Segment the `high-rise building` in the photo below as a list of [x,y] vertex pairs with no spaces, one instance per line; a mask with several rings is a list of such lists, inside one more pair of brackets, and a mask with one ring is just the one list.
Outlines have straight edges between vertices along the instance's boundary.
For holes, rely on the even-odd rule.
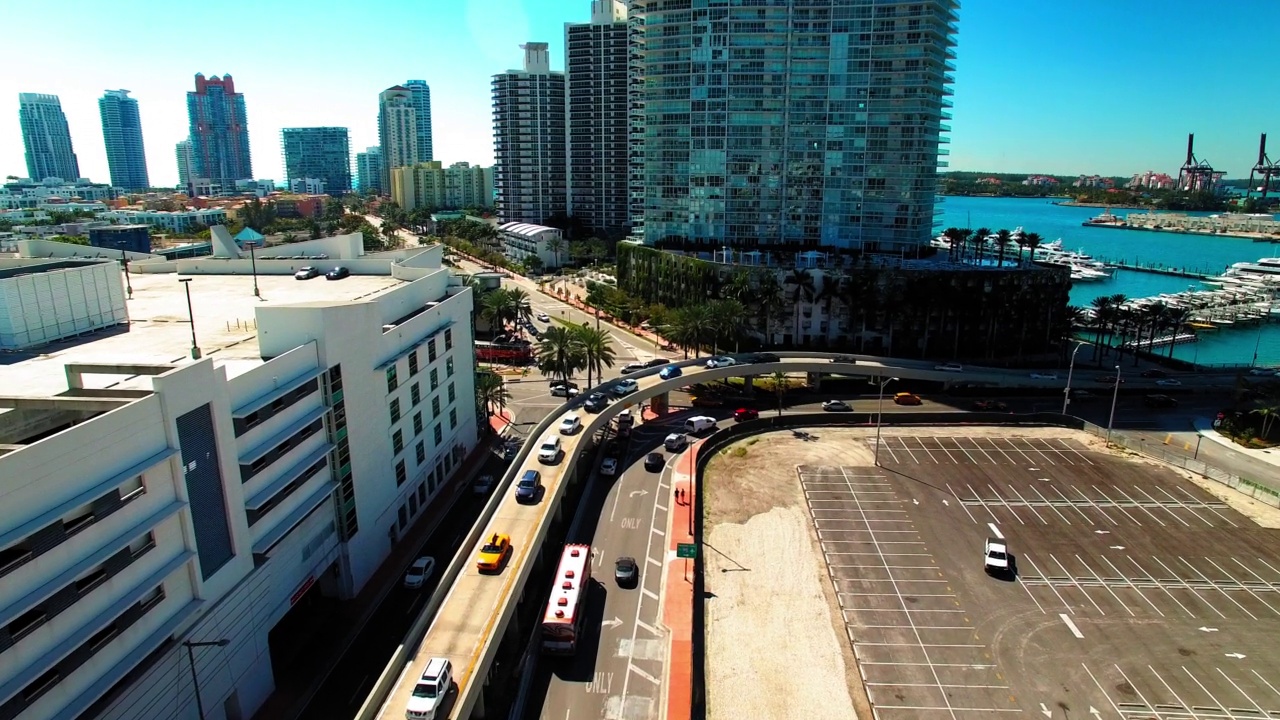
[[104,139],[112,185],[125,190],[144,190],[149,187],[149,183],[137,100],[128,96],[129,90],[107,90],[99,102]]
[[629,55],[627,12],[622,0],[591,0],[591,23],[565,25],[566,65],[565,80],[567,100],[567,212],[591,227],[596,235],[618,237],[624,234],[629,224],[628,169],[630,120],[628,115]]
[[958,1],[950,0],[783,0],[759,4],[724,4],[695,11],[651,3],[635,6],[643,55],[645,131],[643,149],[644,243],[678,239],[706,247],[827,246],[885,252],[914,250],[931,239],[940,151],[950,100]]
[[446,169],[440,161],[431,161],[396,168],[391,171],[390,197],[406,211],[421,208],[432,210],[451,210],[492,206],[493,189],[491,168],[474,167],[465,162],[455,163]]
[[382,163],[382,175],[381,188],[383,192],[389,191],[391,184],[390,173],[393,168],[412,165],[420,161],[418,144],[417,113],[413,91],[403,86],[394,86],[382,92],[379,97],[379,111],[378,124]]
[[30,178],[38,181],[54,177],[74,182],[80,178],[78,163],[73,147],[66,118],[57,95],[33,93],[19,93],[19,116],[26,154],[27,171]]
[[424,162],[434,160],[433,147],[430,88],[424,80],[408,80],[401,86],[410,91],[414,108],[416,129],[418,162]]
[[206,79],[202,74],[195,74],[196,91],[187,93],[187,100],[193,159],[192,176],[210,180],[213,185],[225,188],[233,187],[236,180],[253,178],[250,154],[249,137],[244,96],[235,91],[232,75]]
[[566,211],[565,94],[565,78],[563,73],[550,71],[548,43],[531,42],[520,46],[525,51],[524,68],[495,75],[492,82],[495,153],[494,179],[499,213],[502,222],[544,223],[553,214]]
[[361,192],[381,192],[383,188],[382,181],[382,157],[381,148],[377,146],[367,147],[365,152],[356,154],[356,167],[357,183]]
[[192,172],[194,164],[194,159],[192,149],[192,144],[189,138],[178,142],[175,147],[175,152],[178,170],[179,180],[179,187],[185,187],[193,178]]
[[315,178],[323,181],[328,195],[340,196],[351,190],[350,153],[347,127],[312,127],[308,128],[285,128],[281,131],[286,183],[298,179]]

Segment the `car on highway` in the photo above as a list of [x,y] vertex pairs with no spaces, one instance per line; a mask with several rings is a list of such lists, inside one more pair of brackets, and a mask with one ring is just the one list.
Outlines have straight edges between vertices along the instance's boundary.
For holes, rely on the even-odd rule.
[[1094,393],[1086,389],[1072,389],[1070,395],[1070,399],[1076,401],[1089,401],[1095,397]]
[[575,414],[569,414],[562,419],[557,429],[561,435],[572,435],[579,431],[582,426],[581,419]]
[[827,412],[848,412],[852,411],[852,407],[846,402],[839,400],[828,400],[821,403],[822,409]]
[[998,538],[988,538],[985,543],[984,556],[984,571],[990,575],[1005,575],[1010,569],[1009,557],[1005,540]]
[[1057,380],[1059,376],[1055,373],[1039,372],[1034,372],[1029,374],[1031,379],[1046,380]]
[[734,358],[727,356],[718,356],[707,359],[705,366],[709,369],[713,369],[732,366],[737,364],[737,362]]
[[1007,404],[1001,401],[989,400],[976,400],[971,404],[971,408],[975,411],[995,411],[1004,412],[1008,410]]
[[1166,387],[1170,387],[1181,386],[1182,384],[1179,380],[1171,378],[1157,380],[1155,384],[1158,386]]
[[1277,375],[1277,368],[1262,368],[1256,367],[1249,370],[1249,375],[1256,376],[1273,376]]
[[325,274],[326,280],[340,280],[350,276],[350,270],[343,266],[339,266],[332,269]]
[[738,356],[737,359],[742,363],[752,364],[765,363],[776,363],[780,362],[780,357],[772,353],[750,353]]
[[621,556],[615,562],[615,571],[614,575],[616,583],[622,587],[635,587],[638,583],[638,563],[634,558],[627,556]]
[[624,375],[644,370],[647,366],[644,363],[634,362],[623,365],[620,369],[620,373]]
[[561,453],[561,442],[559,436],[550,436],[543,439],[538,452],[538,458],[541,463],[546,464],[555,464],[559,460]]
[[612,393],[617,397],[623,397],[637,391],[639,388],[638,383],[632,379],[624,379],[617,383],[612,389]]
[[536,502],[542,488],[540,471],[531,469],[524,472],[517,484],[515,496],[518,503],[523,503]]
[[495,532],[481,548],[477,558],[477,569],[483,572],[500,572],[505,561],[512,551],[509,535]]
[[759,410],[752,408],[738,408],[734,413],[734,420],[737,422],[742,422],[750,420],[754,420],[759,418]]
[[600,469],[600,473],[602,476],[611,477],[617,473],[618,461],[616,457],[607,457],[601,462]]
[[851,355],[840,355],[835,357],[831,358],[830,363],[852,364],[857,364],[857,358]]
[[[1117,384],[1117,375],[1108,375],[1106,376],[1099,376],[1094,378],[1096,382],[1107,384]],[[1119,384],[1124,384],[1124,378],[1119,378],[1118,380]]]
[[959,363],[946,363],[933,366],[935,371],[960,373],[964,371],[963,365]]
[[1149,369],[1140,373],[1140,377],[1156,379],[1162,378],[1168,378],[1169,376],[1166,371],[1158,369]]
[[487,495],[492,489],[494,485],[494,480],[493,475],[485,474],[477,477],[472,486],[472,492],[476,495]]
[[598,392],[594,392],[588,396],[583,406],[588,412],[601,412],[608,404],[608,398],[604,393]]
[[665,456],[661,453],[657,452],[650,452],[646,457],[644,465],[645,469],[652,472],[657,472],[662,470],[666,462]]
[[575,385],[571,384],[559,384],[550,387],[550,396],[555,397],[573,398],[577,396],[580,392],[579,388]]
[[1144,403],[1147,407],[1156,408],[1178,407],[1178,403],[1176,399],[1164,394],[1147,394],[1144,398]]
[[675,365],[669,365],[663,368],[659,373],[659,377],[664,380],[667,380],[680,377],[682,376],[682,371],[680,367]]
[[550,317],[547,313],[541,312],[536,315],[537,320],[544,323],[548,323],[551,321]]
[[643,367],[646,369],[665,365],[671,362],[668,358],[654,358],[643,363]]
[[920,397],[912,393],[906,392],[895,393],[893,400],[894,403],[900,405],[908,405],[917,406],[922,404],[922,401]]
[[311,266],[306,266],[297,271],[294,275],[296,280],[308,280],[317,277],[321,274],[318,268]]
[[663,446],[667,451],[677,452],[684,450],[688,443],[688,437],[681,433],[671,433],[664,438]]
[[433,576],[436,564],[434,558],[429,556],[423,556],[416,559],[406,572],[403,581],[403,586],[408,589],[419,589]]
[[713,431],[717,429],[717,422],[715,418],[708,416],[694,416],[685,420],[683,427],[686,433],[698,435],[708,431]]
[[406,707],[406,720],[434,720],[447,695],[452,689],[452,681],[451,662],[446,658],[435,657],[429,660],[425,669],[415,685]]

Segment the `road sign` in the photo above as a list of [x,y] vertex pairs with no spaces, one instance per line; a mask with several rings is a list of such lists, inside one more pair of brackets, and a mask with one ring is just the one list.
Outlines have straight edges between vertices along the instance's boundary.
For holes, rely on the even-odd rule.
[[697,548],[696,544],[690,543],[679,543],[677,547],[677,558],[692,559],[697,558]]

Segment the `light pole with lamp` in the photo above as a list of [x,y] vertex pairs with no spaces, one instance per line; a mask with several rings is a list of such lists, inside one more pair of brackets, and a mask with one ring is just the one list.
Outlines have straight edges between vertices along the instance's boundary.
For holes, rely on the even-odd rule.
[[1066,415],[1070,399],[1070,394],[1071,384],[1076,356],[1080,349],[1084,347],[1086,343],[1080,342],[1073,351],[1071,356],[1066,384],[1064,391],[1064,399],[1062,409],[1062,414]]
[[194,325],[194,317],[189,284],[192,278],[179,278],[179,282],[184,285],[185,290],[192,336],[191,355],[193,360],[197,360],[201,358],[201,352],[198,346],[196,336]]
[[258,243],[250,241],[245,243],[249,248],[251,259],[251,266],[253,278],[253,293],[255,297],[261,298],[256,273],[256,262],[254,250]]
[[129,261],[125,250],[121,248],[121,259],[124,271],[124,275],[126,282],[126,286],[128,299],[132,299],[132,293],[131,280],[129,276]]
[[874,454],[874,466],[879,467],[879,460],[878,460],[881,436],[882,414],[884,388],[891,382],[899,380],[899,378],[893,377],[878,382],[879,388],[876,427],[876,438]]
[[1121,370],[1119,365],[1115,365],[1115,369],[1116,375],[1114,379],[1113,397],[1107,429],[1106,442],[1109,447],[1110,441],[1114,419],[1119,385],[1121,381]]
[[182,644],[186,649],[193,682],[198,713],[199,720],[204,720],[205,716],[202,700],[200,693],[199,682],[194,659],[194,654],[193,649],[200,647],[224,647],[229,644],[229,640],[225,639],[214,641],[183,641]]

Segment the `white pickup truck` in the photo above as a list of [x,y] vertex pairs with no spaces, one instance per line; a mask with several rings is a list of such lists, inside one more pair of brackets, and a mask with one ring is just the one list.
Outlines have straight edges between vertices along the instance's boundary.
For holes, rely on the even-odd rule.
[[984,570],[991,575],[1003,575],[1009,573],[1009,557],[1005,540],[997,538],[987,538],[985,545]]

